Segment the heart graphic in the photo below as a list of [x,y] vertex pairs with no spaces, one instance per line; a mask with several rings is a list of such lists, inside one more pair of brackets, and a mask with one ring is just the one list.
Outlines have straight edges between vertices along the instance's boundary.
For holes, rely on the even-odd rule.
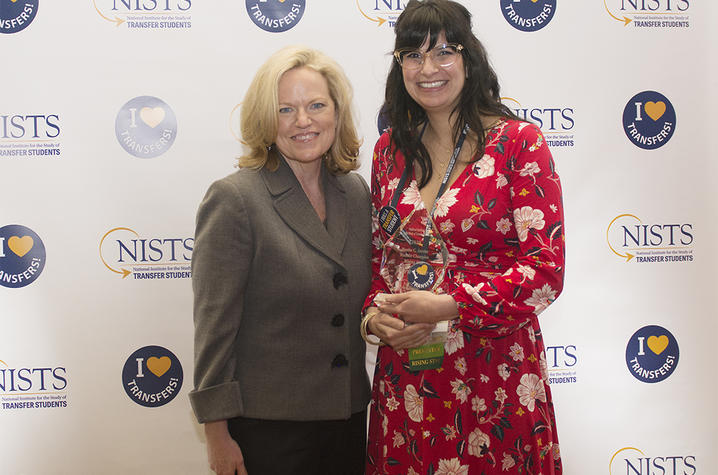
[[651,101],[645,103],[645,112],[652,120],[657,121],[661,117],[662,117],[666,110],[666,105],[663,101],[655,102],[649,102]]
[[8,245],[11,251],[21,258],[25,255],[32,249],[34,245],[34,241],[32,237],[28,236],[24,236],[21,238],[17,236],[11,236],[8,240]]
[[171,365],[171,359],[167,356],[160,357],[162,358],[152,357],[148,358],[147,362],[147,366],[150,371],[158,377],[160,377],[164,374],[170,369]]
[[425,264],[417,268],[416,272],[420,275],[426,275],[428,270],[428,266]]
[[143,107],[140,111],[140,117],[142,121],[152,128],[154,128],[158,125],[164,120],[165,116],[165,110],[161,107],[149,108],[151,107]]
[[650,350],[656,354],[656,355],[660,355],[667,347],[669,343],[669,339],[666,335],[662,335],[658,337],[654,336],[650,336],[647,340],[647,344]]

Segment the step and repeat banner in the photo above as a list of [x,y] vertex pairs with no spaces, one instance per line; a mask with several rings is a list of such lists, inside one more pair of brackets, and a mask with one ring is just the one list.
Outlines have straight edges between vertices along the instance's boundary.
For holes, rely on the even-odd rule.
[[[233,172],[240,151],[239,112],[246,87],[267,55],[286,45],[300,43],[323,50],[342,65],[353,83],[363,145],[360,172],[368,179],[386,73],[392,59],[393,27],[405,0],[0,0],[0,407],[0,474],[207,474],[203,429],[194,420],[188,399],[193,374],[191,269],[195,212],[210,182]],[[714,2],[691,0],[463,0],[474,16],[474,30],[485,45],[501,80],[503,101],[519,115],[542,127],[565,187],[567,254],[565,293],[541,315],[566,474],[587,475],[688,475],[717,473],[718,373],[715,361],[718,214],[713,115],[718,106]]]

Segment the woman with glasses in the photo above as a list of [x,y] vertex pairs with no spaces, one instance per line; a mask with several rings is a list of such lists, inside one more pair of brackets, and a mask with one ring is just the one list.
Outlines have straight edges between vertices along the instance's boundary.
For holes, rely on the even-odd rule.
[[359,147],[352,111],[352,89],[340,66],[321,52],[303,47],[287,47],[270,56],[257,72],[241,106],[241,131],[248,150],[240,159],[240,170],[212,184],[198,210],[192,266],[195,333],[195,388],[189,395],[196,417],[204,426],[210,467],[219,475],[352,475],[364,473],[367,407],[370,395],[365,366],[365,345],[359,333],[361,308],[370,285],[370,236],[371,214],[368,186],[356,172]]
[[383,113],[390,126],[375,146],[372,176],[372,193],[374,216],[372,289],[366,301],[361,330],[367,342],[379,344],[370,410],[367,474],[560,474],[562,469],[542,335],[537,316],[557,298],[563,287],[564,244],[561,187],[550,153],[538,126],[522,121],[500,102],[499,84],[482,45],[472,33],[470,13],[458,3],[447,0],[410,1],[396,23],[395,59],[387,80]]

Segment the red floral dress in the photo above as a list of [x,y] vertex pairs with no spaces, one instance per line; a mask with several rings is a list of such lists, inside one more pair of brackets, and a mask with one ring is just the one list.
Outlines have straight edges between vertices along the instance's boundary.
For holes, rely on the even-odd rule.
[[[473,475],[496,474],[562,474],[561,462],[544,348],[537,316],[561,293],[563,282],[564,245],[561,185],[549,150],[538,127],[525,122],[506,120],[495,126],[487,136],[484,156],[467,166],[438,200],[433,217],[429,260],[437,272],[437,293],[450,293],[459,305],[459,317],[450,322],[441,368],[409,372],[408,351],[397,352],[386,346],[379,348],[373,383],[369,433],[367,474]],[[394,157],[389,133],[384,133],[376,144],[373,161],[372,189],[374,214],[372,290],[365,305],[369,306],[377,292],[404,292],[409,265],[401,257],[412,254],[411,241],[420,242],[429,215],[412,173],[395,206],[403,220],[401,229],[390,236],[378,224],[378,211],[391,202],[405,165],[401,152]],[[397,238],[403,229],[409,240]]]

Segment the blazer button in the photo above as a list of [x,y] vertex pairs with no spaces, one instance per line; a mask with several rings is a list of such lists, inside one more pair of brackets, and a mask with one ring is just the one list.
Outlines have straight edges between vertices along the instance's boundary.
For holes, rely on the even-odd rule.
[[335,289],[337,289],[342,285],[348,283],[347,276],[341,272],[337,272],[333,277],[333,284]]
[[336,327],[340,327],[344,324],[345,318],[343,314],[337,314],[335,315],[334,315],[331,322],[332,326]]
[[333,368],[334,367],[339,367],[346,366],[348,365],[348,361],[344,355],[343,354],[339,354],[337,355],[336,355],[332,363]]

